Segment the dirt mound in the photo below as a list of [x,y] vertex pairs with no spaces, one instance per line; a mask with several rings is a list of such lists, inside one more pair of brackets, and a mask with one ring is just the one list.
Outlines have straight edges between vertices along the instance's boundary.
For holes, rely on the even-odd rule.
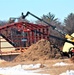
[[53,52],[51,51],[50,42],[44,39],[42,39],[37,42],[37,43],[30,46],[25,53],[23,53],[15,58],[14,61],[20,61],[33,60],[31,61],[40,60],[45,60],[56,57],[55,52],[57,50],[53,50]]

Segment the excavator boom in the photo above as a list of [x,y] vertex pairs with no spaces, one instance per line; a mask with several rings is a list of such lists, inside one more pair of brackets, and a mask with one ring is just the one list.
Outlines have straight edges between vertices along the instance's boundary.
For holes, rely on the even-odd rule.
[[55,28],[57,27],[52,25],[40,18],[28,11],[26,14],[25,16],[24,14],[24,18],[26,18],[29,14],[41,21],[42,21],[52,28],[54,30],[55,30],[64,35],[66,35],[66,33],[61,30],[57,28]]

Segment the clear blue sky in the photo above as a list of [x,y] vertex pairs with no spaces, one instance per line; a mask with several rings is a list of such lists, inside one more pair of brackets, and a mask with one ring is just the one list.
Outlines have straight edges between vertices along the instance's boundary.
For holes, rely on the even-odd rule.
[[[24,14],[28,11],[29,11],[34,14],[38,16],[39,17],[40,17],[44,14],[48,14],[48,12],[50,12],[54,14],[55,14],[55,16],[61,20],[62,20],[66,17],[68,17],[66,16],[72,12],[73,14],[74,12],[74,0],[0,0],[0,20],[8,20],[10,16],[11,17],[19,17],[21,14],[21,12],[24,12]],[[29,16],[28,20],[29,18],[29,20],[33,20],[33,17]]]

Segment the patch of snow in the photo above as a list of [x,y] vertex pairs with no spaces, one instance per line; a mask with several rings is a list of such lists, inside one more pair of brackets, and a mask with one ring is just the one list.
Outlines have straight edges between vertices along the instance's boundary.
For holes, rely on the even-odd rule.
[[49,75],[51,74],[46,74],[34,73],[36,72],[29,70],[31,71],[27,70],[24,70],[25,66],[28,67],[26,66],[34,68],[38,68],[39,66],[39,64],[34,65],[32,64],[28,66],[29,65],[18,65],[12,67],[0,68],[0,74],[5,75]]
[[40,68],[41,64],[31,64],[29,65],[22,65],[22,68],[25,69],[33,69]]
[[33,65],[34,64],[29,64],[31,65],[22,65],[22,68],[25,69],[32,69]]
[[59,74],[62,75],[66,75],[66,73],[61,73],[63,74]]
[[69,65],[69,64],[62,62],[60,62],[53,65],[54,66],[64,66]]
[[74,75],[74,70],[68,70],[64,73],[60,74],[61,75]]

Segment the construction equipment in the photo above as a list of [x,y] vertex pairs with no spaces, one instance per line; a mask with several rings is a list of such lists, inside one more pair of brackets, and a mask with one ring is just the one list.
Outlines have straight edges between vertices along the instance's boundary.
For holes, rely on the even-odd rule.
[[[40,18],[30,12],[27,12],[26,15],[22,15],[25,17],[22,19],[25,19],[29,14],[41,21],[42,21],[52,28],[52,29],[57,31],[65,36],[65,39],[61,38],[51,35],[48,37],[51,37],[64,41],[65,43],[63,47],[63,48],[62,52],[65,53],[66,53],[70,56],[68,57],[72,57],[74,53],[74,33],[71,35],[68,34],[57,28],[55,28],[57,27],[52,25]],[[36,32],[40,34],[44,34],[45,36],[45,34],[36,30]],[[35,30],[34,31],[35,33]]]

